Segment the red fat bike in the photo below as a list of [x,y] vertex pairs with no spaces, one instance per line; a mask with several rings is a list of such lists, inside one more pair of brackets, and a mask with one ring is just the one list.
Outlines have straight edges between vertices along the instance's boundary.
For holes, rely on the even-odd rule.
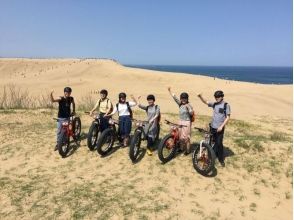
[[[70,149],[70,141],[71,137],[72,137],[74,141],[78,141],[80,137],[81,129],[81,122],[80,118],[75,116],[72,116],[62,122],[62,126],[60,136],[58,137],[57,148],[60,155],[64,158],[66,157]],[[54,118],[54,120],[59,121],[59,119],[58,118]]]
[[171,160],[175,155],[180,147],[179,130],[179,128],[186,127],[185,125],[181,125],[173,123],[167,120],[165,120],[165,123],[171,126],[171,128],[170,133],[165,136],[161,141],[158,147],[158,156],[160,160],[164,163],[165,163]]

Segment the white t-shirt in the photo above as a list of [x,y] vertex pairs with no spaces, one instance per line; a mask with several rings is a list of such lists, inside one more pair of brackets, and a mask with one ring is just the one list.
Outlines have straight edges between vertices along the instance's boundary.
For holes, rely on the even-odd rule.
[[[117,112],[117,111],[119,112],[119,116],[125,116],[130,115],[130,112],[129,111],[126,103],[122,104],[120,103],[118,104],[118,108],[117,110],[117,105],[114,106],[113,114]],[[136,103],[131,101],[129,103],[130,108],[131,107],[137,106],[136,105]]]

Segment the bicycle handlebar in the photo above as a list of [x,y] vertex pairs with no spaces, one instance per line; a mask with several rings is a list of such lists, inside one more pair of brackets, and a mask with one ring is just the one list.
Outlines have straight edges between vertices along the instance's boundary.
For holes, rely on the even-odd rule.
[[167,120],[165,120],[166,124],[175,126],[180,128],[184,127],[188,127],[186,125],[182,125],[171,122]]
[[202,133],[211,133],[211,132],[206,130],[202,128],[194,127],[194,129],[195,129]]
[[119,125],[119,120],[118,120],[111,118],[109,119],[109,123],[111,123]]
[[146,124],[148,124],[150,122],[148,121],[141,120],[135,119],[131,119],[132,121],[141,123]]
[[[63,118],[66,120],[70,120],[73,119],[74,116],[73,115],[67,118]],[[52,118],[53,120],[57,121],[61,120],[58,118]]]

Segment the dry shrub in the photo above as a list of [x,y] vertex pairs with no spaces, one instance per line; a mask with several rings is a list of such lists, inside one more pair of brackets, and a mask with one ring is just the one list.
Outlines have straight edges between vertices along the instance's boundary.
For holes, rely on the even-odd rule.
[[96,103],[96,101],[93,97],[92,95],[88,94],[83,96],[82,96],[80,100],[77,104],[77,109],[81,111],[88,111],[92,109]]
[[38,97],[37,97],[30,95],[27,89],[22,89],[14,84],[7,84],[9,85],[4,85],[0,90],[0,109],[24,109],[45,108],[50,108],[54,107],[50,100],[50,94],[43,94]]

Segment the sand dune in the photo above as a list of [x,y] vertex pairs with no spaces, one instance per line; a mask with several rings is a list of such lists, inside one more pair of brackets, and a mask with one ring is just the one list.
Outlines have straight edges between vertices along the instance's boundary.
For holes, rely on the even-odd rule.
[[[0,87],[12,83],[30,91],[34,95],[55,90],[55,95],[62,95],[63,86],[71,86],[78,105],[85,95],[99,96],[92,92],[102,88],[109,89],[111,99],[116,101],[118,92],[124,91],[130,94],[146,96],[149,92],[155,94],[163,112],[175,113],[179,110],[168,94],[167,87],[171,86],[177,94],[183,91],[189,92],[191,96],[190,100],[196,110],[200,115],[194,124],[200,127],[206,127],[211,118],[201,115],[210,115],[211,111],[196,98],[197,93],[202,92],[205,97],[211,98],[215,89],[223,89],[232,108],[233,118],[251,121],[232,120],[226,129],[225,140],[226,167],[222,168],[217,162],[215,172],[212,178],[199,175],[194,169],[190,157],[178,156],[167,164],[162,165],[156,154],[151,157],[145,155],[139,163],[132,164],[128,156],[128,148],[118,149],[107,157],[99,157],[96,151],[89,151],[86,145],[86,135],[92,120],[89,116],[79,112],[82,120],[82,139],[80,143],[71,143],[74,149],[70,156],[63,159],[54,151],[56,124],[52,119],[57,114],[56,110],[48,109],[22,110],[0,110],[0,219],[223,219],[290,219],[292,215],[292,164],[293,160],[292,155],[292,85],[267,85],[221,80],[203,76],[152,71],[125,67],[111,60],[87,59],[0,59]],[[202,136],[193,129],[192,136],[193,146],[201,140]],[[176,121],[178,115],[163,113],[161,117]],[[162,122],[161,138],[168,133],[169,127]],[[136,117],[145,118],[145,113],[139,110],[135,112]]]
[[199,114],[210,115],[211,111],[204,105],[200,101],[196,96],[201,91],[206,98],[213,100],[213,92],[218,89],[222,89],[225,93],[226,100],[231,104],[232,110],[232,117],[239,119],[248,119],[252,120],[261,116],[268,116],[286,118],[292,118],[292,85],[267,85],[223,80],[205,76],[162,72],[125,67],[114,61],[102,59],[0,59],[0,75],[1,77],[0,86],[10,83],[13,83],[27,89],[34,94],[55,90],[55,95],[62,95],[62,89],[67,85],[73,87],[73,95],[78,101],[81,97],[91,93],[93,91],[105,88],[109,90],[110,94],[110,98],[116,101],[118,92],[124,91],[128,94],[141,95],[144,97],[150,93],[155,94],[163,112],[177,112],[177,108],[175,104],[171,99],[166,88],[170,85],[177,94],[183,91],[187,91],[190,95],[190,101]]

